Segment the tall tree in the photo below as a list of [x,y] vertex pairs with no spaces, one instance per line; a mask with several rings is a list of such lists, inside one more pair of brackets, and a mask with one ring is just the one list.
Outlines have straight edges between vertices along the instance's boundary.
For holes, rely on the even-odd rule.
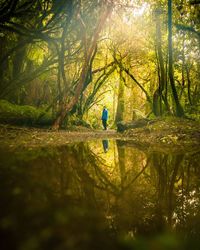
[[[62,124],[67,114],[71,111],[74,106],[78,102],[79,98],[81,95],[87,76],[88,70],[89,70],[90,62],[96,47],[100,32],[101,32],[108,17],[111,14],[112,10],[112,5],[107,2],[106,6],[104,6],[95,30],[91,38],[90,39],[90,44],[87,43],[86,35],[85,34],[83,38],[84,54],[84,60],[81,71],[79,79],[75,89],[73,97],[69,100],[69,102],[64,104],[58,114],[54,122],[52,127],[53,129],[57,129],[62,126]],[[83,25],[84,27],[84,22]]]
[[123,120],[124,114],[124,107],[125,109],[124,102],[124,84],[125,80],[122,74],[123,72],[121,68],[120,67],[119,78],[119,83],[118,92],[117,107],[115,119],[115,123],[117,124],[118,122]]
[[174,77],[173,52],[172,32],[172,0],[168,0],[168,44],[169,62],[169,78],[171,86],[173,96],[175,104],[176,111],[176,115],[179,117],[185,116],[184,115],[184,111],[179,101],[179,100],[175,84]]
[[[160,17],[162,13],[162,9],[161,8],[157,8],[155,11],[156,30],[156,48],[158,68],[158,73],[159,85],[155,92],[154,91],[153,100],[153,111],[155,115],[162,115],[162,93],[164,89],[166,81],[166,73],[165,69],[164,62],[162,47],[162,40],[161,27],[160,23],[161,19]],[[165,100],[165,103],[167,103],[167,100]]]

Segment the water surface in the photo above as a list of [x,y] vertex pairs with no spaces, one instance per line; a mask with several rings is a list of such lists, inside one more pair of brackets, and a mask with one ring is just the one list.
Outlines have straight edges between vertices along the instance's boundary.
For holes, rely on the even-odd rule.
[[199,249],[200,239],[200,155],[196,152],[183,154],[154,152],[128,145],[122,141],[108,140],[81,142],[60,147],[19,149],[13,152],[7,149],[1,148],[0,155],[0,241],[1,249],[40,250],[53,249],[66,250],[126,249]]

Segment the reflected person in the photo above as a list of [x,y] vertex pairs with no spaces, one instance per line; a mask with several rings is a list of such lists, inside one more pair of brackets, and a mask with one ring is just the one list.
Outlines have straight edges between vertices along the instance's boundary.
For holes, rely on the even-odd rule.
[[105,154],[108,150],[108,146],[109,148],[108,141],[109,140],[102,140],[103,147]]

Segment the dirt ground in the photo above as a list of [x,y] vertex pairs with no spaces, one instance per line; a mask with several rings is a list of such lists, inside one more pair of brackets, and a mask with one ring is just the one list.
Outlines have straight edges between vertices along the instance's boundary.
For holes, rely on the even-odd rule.
[[0,147],[7,147],[14,150],[17,148],[32,147],[61,146],[70,143],[81,141],[100,139],[119,139],[129,144],[133,144],[146,147],[153,149],[163,148],[163,150],[172,149],[177,151],[182,150],[186,151],[196,149],[200,149],[200,123],[186,120],[174,119],[168,121],[159,120],[154,123],[141,128],[129,129],[123,133],[119,133],[114,130],[109,130],[105,131],[101,130],[94,130],[81,127],[77,127],[72,131],[68,131],[64,130],[54,131],[47,129],[42,129],[21,127],[6,125],[0,125]]
[[109,130],[105,131],[101,130],[92,130],[81,127],[76,127],[76,131],[66,131],[64,130],[54,131],[47,129],[26,128],[7,125],[0,125],[0,146],[7,146],[14,149],[20,147],[31,147],[60,146],[69,143],[88,140],[99,139],[119,138],[122,136],[114,130]]
[[166,120],[159,119],[154,123],[148,125],[142,128],[130,129],[124,132],[124,136],[131,139],[131,143],[135,143],[141,145],[145,145],[143,146],[151,148],[151,150],[157,149],[161,150],[166,151],[166,150],[179,152],[182,151],[188,152],[186,151],[200,150],[200,123],[198,122],[185,119],[177,118],[171,118]]

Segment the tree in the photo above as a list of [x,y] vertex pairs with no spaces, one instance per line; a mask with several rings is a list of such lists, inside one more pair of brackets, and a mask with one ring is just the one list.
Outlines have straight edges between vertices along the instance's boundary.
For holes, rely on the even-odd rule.
[[[83,39],[84,53],[84,59],[79,79],[75,89],[73,97],[69,100],[69,102],[64,104],[59,112],[53,125],[53,129],[58,129],[62,124],[68,112],[72,111],[71,110],[78,101],[83,89],[86,79],[89,68],[90,62],[96,47],[98,38],[106,20],[111,13],[112,9],[112,5],[108,4],[104,7],[107,9],[103,9],[96,26],[94,33],[90,39],[90,44],[87,43],[86,34],[85,34]],[[86,24],[82,23],[83,26],[85,30],[84,24],[85,25]],[[82,22],[81,18],[80,21]]]
[[122,73],[122,69],[120,69],[119,76],[119,81],[118,92],[117,105],[117,109],[115,118],[115,122],[116,124],[121,121],[123,121],[124,115],[124,87],[125,80]]
[[157,60],[158,70],[157,69],[158,75],[158,81],[159,85],[157,89],[155,91],[153,95],[153,113],[157,116],[162,115],[163,113],[162,106],[162,102],[164,99],[164,103],[168,112],[170,111],[169,104],[167,98],[167,96],[163,95],[163,92],[167,84],[167,74],[164,61],[163,50],[162,48],[163,44],[162,38],[161,23],[161,18],[162,12],[163,12],[161,8],[156,8],[156,10],[154,12],[156,27],[156,36],[155,40]]
[[168,0],[168,43],[169,61],[169,76],[172,92],[175,103],[176,111],[176,115],[180,117],[184,116],[184,111],[179,101],[178,95],[177,92],[175,85],[174,77],[173,60],[173,51],[172,34],[172,0]]

